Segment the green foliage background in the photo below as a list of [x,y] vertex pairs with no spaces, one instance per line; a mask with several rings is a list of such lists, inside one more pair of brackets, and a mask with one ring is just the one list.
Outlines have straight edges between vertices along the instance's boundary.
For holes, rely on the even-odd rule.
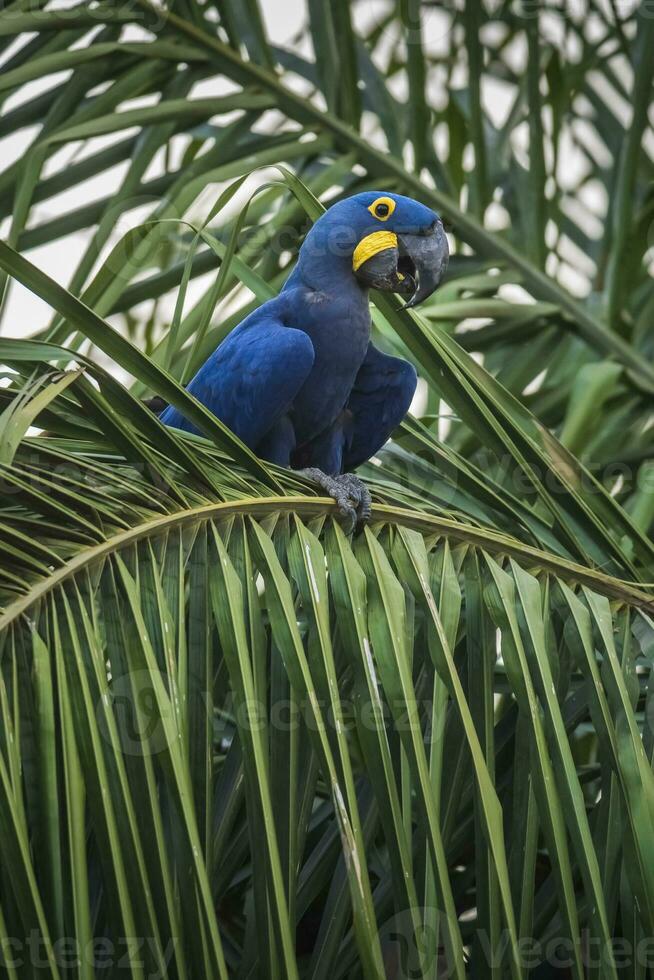
[[[271,45],[257,1],[72,4],[17,1],[0,5],[2,138],[26,141],[24,156],[0,170],[0,211],[8,228],[0,247],[4,308],[0,366],[0,976],[9,978],[218,977],[649,977],[654,931],[654,817],[651,583],[654,579],[652,455],[652,91],[654,20],[649,3],[307,3],[302,33],[288,50]],[[373,297],[376,342],[413,360],[423,380],[424,412],[405,423],[364,473],[376,501],[371,527],[347,539],[325,501],[295,474],[264,465],[182,387],[209,352],[249,310],[275,293],[291,268],[304,232],[326,204],[367,187],[408,193],[439,209],[451,232],[453,255],[447,280],[417,315],[401,311],[394,298]],[[82,231],[88,244],[64,289],[28,253]],[[11,321],[13,279],[51,306],[51,322],[36,333]],[[196,438],[165,429],[141,401],[154,393],[181,407],[205,435]],[[43,219],[44,210],[73,189],[76,205]],[[506,118],[489,109],[500,92]]]

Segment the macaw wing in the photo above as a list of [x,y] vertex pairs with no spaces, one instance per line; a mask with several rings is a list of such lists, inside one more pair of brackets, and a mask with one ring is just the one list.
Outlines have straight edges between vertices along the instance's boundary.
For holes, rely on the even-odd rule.
[[[263,319],[247,320],[233,331],[208,359],[188,385],[188,390],[253,450],[264,436],[289,409],[295,397],[311,371],[315,355],[313,345],[308,335],[300,330],[285,325],[270,314]],[[198,432],[177,410],[170,406],[160,416],[165,424],[193,432]]]
[[353,469],[372,457],[384,444],[408,412],[417,384],[417,376],[414,367],[407,361],[381,352],[371,343],[363,363],[357,375],[347,406],[352,418],[351,431],[346,443],[343,458],[344,469]]

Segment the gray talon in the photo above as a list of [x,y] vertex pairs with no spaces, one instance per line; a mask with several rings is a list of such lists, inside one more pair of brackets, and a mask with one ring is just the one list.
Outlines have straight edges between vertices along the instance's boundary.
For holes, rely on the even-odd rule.
[[365,523],[370,519],[372,502],[370,492],[362,480],[355,475],[348,473],[333,477],[326,474],[318,468],[312,467],[297,471],[317,484],[330,496],[336,501],[341,514],[346,520],[348,533],[354,530],[358,523]]

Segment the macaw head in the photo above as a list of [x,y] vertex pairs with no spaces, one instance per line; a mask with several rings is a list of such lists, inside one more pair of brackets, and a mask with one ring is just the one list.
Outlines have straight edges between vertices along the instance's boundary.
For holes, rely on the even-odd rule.
[[448,243],[441,220],[436,212],[412,199],[398,194],[371,191],[358,194],[334,204],[317,222],[313,229],[318,232],[321,225],[344,257],[350,260],[353,274],[362,285],[385,291],[393,291],[408,297],[407,308],[415,306],[431,295],[439,284],[447,266],[449,255]]

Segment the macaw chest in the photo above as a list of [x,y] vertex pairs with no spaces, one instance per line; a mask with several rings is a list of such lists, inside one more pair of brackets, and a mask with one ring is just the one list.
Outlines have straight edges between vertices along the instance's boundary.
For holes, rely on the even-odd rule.
[[310,319],[302,327],[310,337],[314,346],[315,360],[310,374],[294,401],[293,414],[297,435],[303,440],[325,429],[338,416],[347,402],[357,374],[366,355],[370,338],[370,315],[367,307],[363,310],[350,307],[339,309],[337,303],[332,316],[321,317],[319,323]]

